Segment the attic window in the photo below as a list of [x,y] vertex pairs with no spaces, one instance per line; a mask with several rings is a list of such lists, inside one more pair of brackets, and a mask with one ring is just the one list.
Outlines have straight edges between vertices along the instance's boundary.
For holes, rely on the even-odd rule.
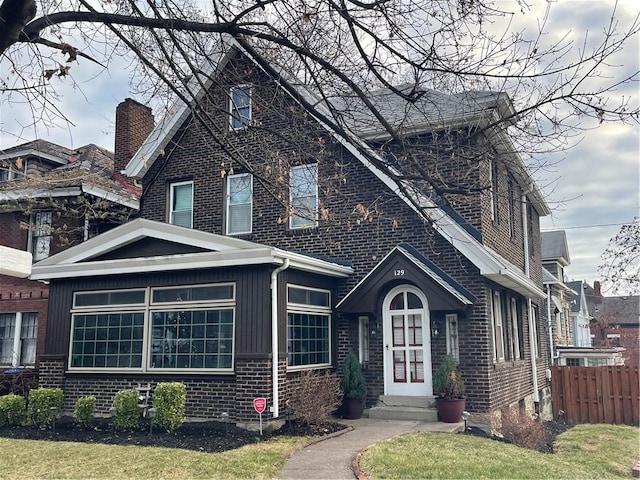
[[230,128],[234,130],[242,129],[251,124],[252,107],[251,109],[251,89],[248,85],[233,87],[230,92]]
[[22,179],[26,172],[26,162],[23,158],[19,157],[11,160],[4,160],[0,161],[0,182]]

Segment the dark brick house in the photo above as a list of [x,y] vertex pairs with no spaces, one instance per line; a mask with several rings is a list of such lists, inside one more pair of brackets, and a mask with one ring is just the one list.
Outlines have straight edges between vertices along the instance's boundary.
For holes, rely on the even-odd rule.
[[[120,173],[132,155],[132,146],[136,141],[138,148],[153,126],[153,118],[148,108],[128,99],[118,107],[119,118],[114,169],[114,153],[92,144],[73,150],[42,140],[37,140],[0,151],[0,245],[31,253],[33,262],[38,262],[108,230],[134,217],[138,212],[140,189],[132,184]],[[48,282],[0,274],[0,371],[14,369],[30,371],[37,368],[39,354],[43,353],[47,326],[49,291]],[[140,126],[140,119],[147,123]]]
[[[336,370],[349,350],[358,351],[368,382],[368,405],[390,398],[423,399],[425,406],[433,395],[432,373],[446,352],[458,356],[467,387],[467,410],[488,415],[510,405],[544,407],[549,394],[545,371],[548,364],[538,218],[549,210],[503,129],[481,130],[491,120],[512,112],[506,95],[477,91],[450,97],[425,89],[411,107],[383,90],[368,94],[401,136],[391,136],[344,98],[323,101],[235,43],[216,58],[214,75],[203,76],[197,107],[179,103],[169,110],[128,164],[124,173],[142,184],[140,218],[36,264],[31,278],[51,281],[50,319],[43,356],[41,384],[64,387],[69,407],[79,395],[94,394],[104,414],[118,390],[144,383],[178,380],[187,384],[187,416],[217,418],[224,413],[240,424],[256,421],[251,399],[266,397],[270,417],[279,418],[298,372],[309,369]],[[416,177],[413,170],[426,167],[434,178],[485,186],[445,195]]]

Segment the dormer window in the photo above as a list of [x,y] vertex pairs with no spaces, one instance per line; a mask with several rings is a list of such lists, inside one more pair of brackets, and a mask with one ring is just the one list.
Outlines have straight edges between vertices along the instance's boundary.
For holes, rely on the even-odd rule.
[[13,159],[9,159],[0,161],[0,182],[15,180],[22,178],[26,172],[26,161],[20,157]]
[[230,92],[230,130],[237,130],[242,129],[251,124],[251,117],[252,113],[251,104],[251,89],[248,85],[233,87]]

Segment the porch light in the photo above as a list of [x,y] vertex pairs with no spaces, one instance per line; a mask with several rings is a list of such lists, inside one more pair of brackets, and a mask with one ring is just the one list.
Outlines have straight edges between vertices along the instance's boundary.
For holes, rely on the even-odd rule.
[[439,335],[440,329],[440,322],[437,320],[432,320],[431,325],[432,335],[433,337],[437,337]]

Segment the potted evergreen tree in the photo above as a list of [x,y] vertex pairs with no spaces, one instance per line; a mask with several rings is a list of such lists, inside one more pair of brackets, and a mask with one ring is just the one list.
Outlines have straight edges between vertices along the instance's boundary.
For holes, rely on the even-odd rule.
[[367,390],[366,383],[358,358],[354,352],[350,350],[344,361],[341,374],[340,384],[343,394],[343,417],[349,419],[356,419],[361,417],[364,411]]
[[457,369],[458,365],[456,358],[451,355],[447,354],[443,358],[433,379],[434,391],[436,395],[436,403],[439,416],[443,422],[454,423],[461,421],[462,413],[465,409],[466,400],[464,395],[465,391],[464,383]]

